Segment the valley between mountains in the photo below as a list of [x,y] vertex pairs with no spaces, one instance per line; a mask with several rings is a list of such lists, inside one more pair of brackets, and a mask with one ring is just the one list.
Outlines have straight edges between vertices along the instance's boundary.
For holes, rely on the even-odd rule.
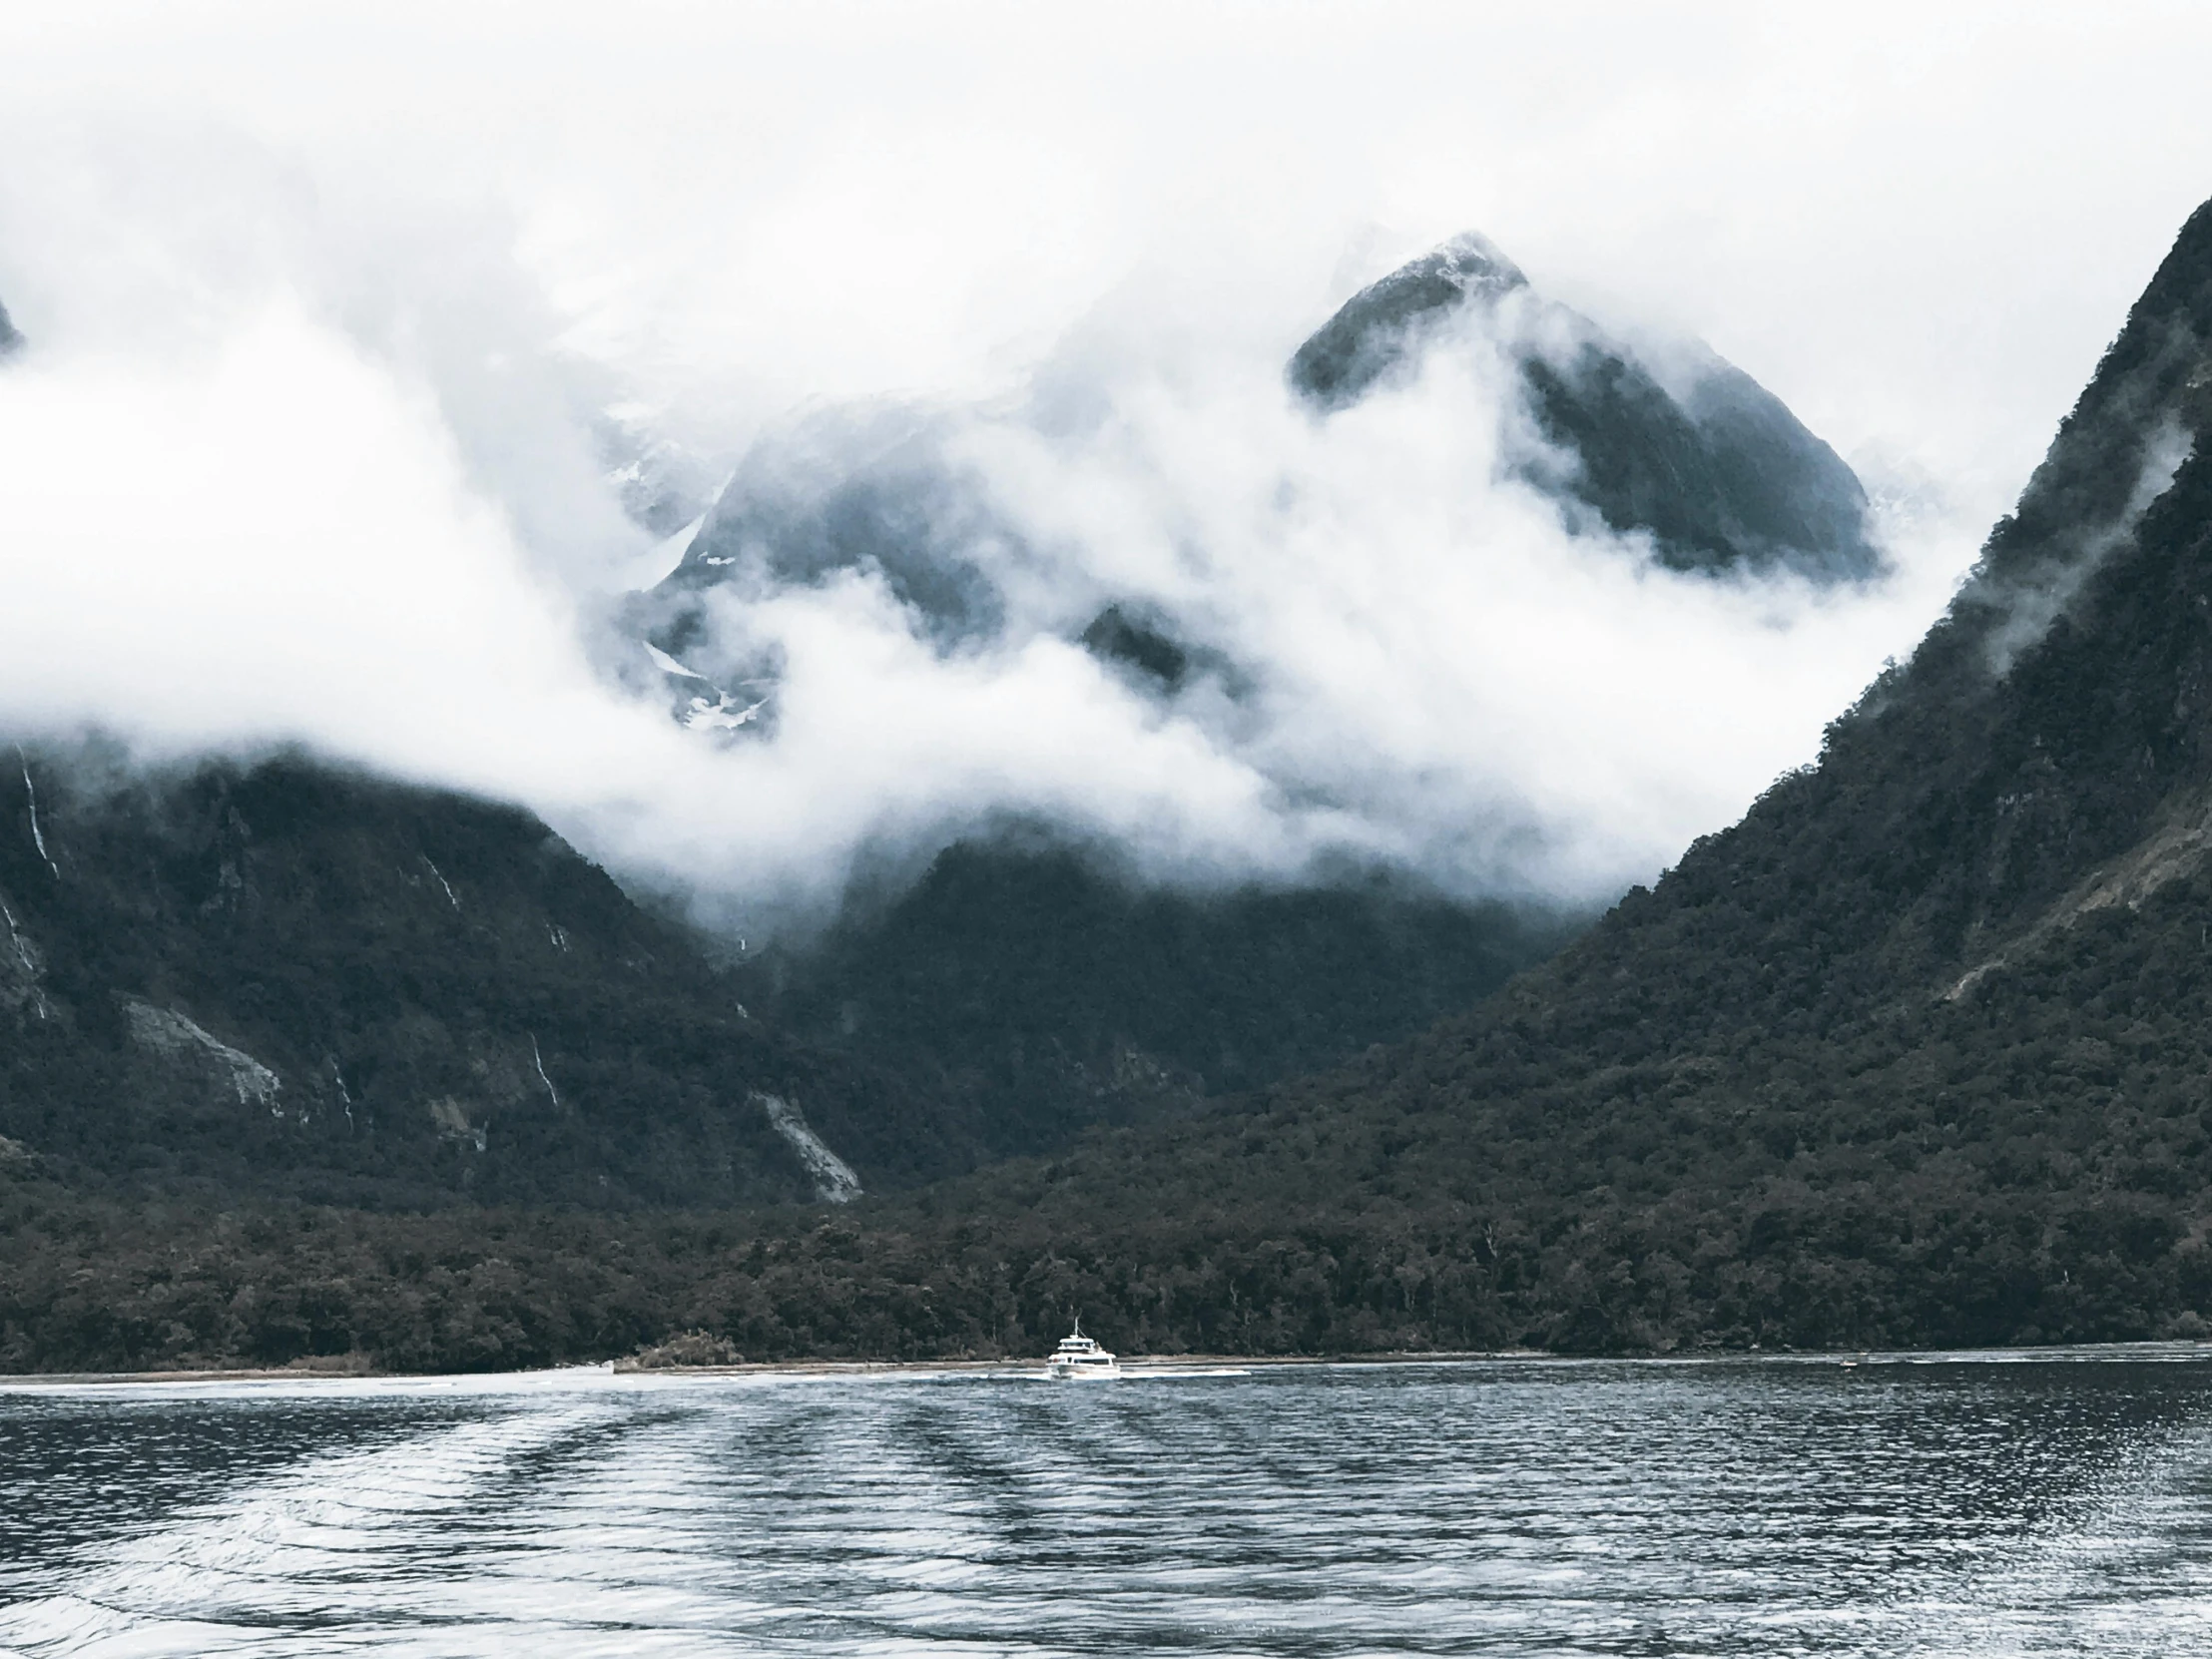
[[[2212,1335],[2212,204],[2185,224],[2025,490],[1938,624],[1830,726],[1820,757],[1603,913],[1454,895],[1377,862],[1312,881],[1163,889],[1096,840],[1013,823],[855,892],[819,937],[745,952],[621,885],[520,809],[371,778],[296,750],[146,768],[100,735],[10,743],[0,779],[0,1367],[84,1372],[348,1360],[403,1371],[602,1360],[697,1329],[756,1359],[1038,1354],[1075,1313],[1123,1353],[1306,1354],[1533,1347],[1572,1353],[2038,1343]],[[1575,520],[1637,533],[1670,571],[1785,570],[1832,587],[1880,576],[1858,479],[1776,399],[1717,356],[1656,364],[1539,295],[1495,248],[1462,238],[1357,295],[1292,358],[1289,387],[1324,422],[1477,328],[1512,367],[1533,438],[1499,462]],[[1005,629],[1016,564],[935,418],[916,416],[842,472],[741,465],[673,574],[629,607],[638,682],[712,742],[763,742],[778,721],[779,668],[730,622],[760,585],[879,571],[930,637],[969,643]],[[1144,700],[1235,702],[1257,671],[1133,595],[1101,594],[1065,631]]]

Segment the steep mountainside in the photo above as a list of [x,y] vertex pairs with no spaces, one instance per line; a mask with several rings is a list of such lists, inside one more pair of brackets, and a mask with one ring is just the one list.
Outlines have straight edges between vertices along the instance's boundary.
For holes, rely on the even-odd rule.
[[949,1167],[941,1128],[896,1081],[812,1052],[753,1021],[682,930],[645,916],[610,880],[524,813],[278,758],[248,770],[217,764],[150,777],[107,772],[99,754],[9,750],[0,801],[0,1135],[68,1180],[224,1198],[282,1192],[351,1203],[425,1205],[461,1200],[575,1205],[706,1204],[803,1198],[840,1186],[809,1144],[818,1133],[873,1183]]
[[1138,1121],[1333,1064],[1462,1009],[1557,948],[1580,922],[1499,904],[1458,904],[1407,881],[1380,878],[1307,888],[1242,887],[1211,894],[1151,888],[1117,875],[1104,859],[1051,843],[960,842],[939,856],[919,882],[884,905],[855,905],[826,940],[750,963],[737,974],[750,1006],[813,1042],[894,1072],[945,1105],[947,1122],[971,1127],[978,1154],[999,1156],[1054,1148],[1089,1123]]
[[1710,570],[1786,563],[1830,580],[1867,576],[1881,561],[1869,538],[1866,494],[1850,468],[1764,387],[1702,346],[1684,347],[1680,364],[1661,372],[1577,312],[1535,295],[1522,272],[1483,238],[1468,233],[1358,292],[1298,349],[1288,369],[1292,386],[1322,412],[1347,408],[1453,342],[1455,328],[1481,327],[1501,343],[1517,370],[1523,399],[1546,446],[1508,452],[1508,466],[1570,507],[1593,513],[1614,531],[1648,531],[1660,561],[1677,568]]

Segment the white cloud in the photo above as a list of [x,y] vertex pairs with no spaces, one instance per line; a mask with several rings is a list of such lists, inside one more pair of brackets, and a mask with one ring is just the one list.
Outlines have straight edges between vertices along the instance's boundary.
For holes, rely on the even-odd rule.
[[[112,724],[161,749],[296,738],[394,771],[520,798],[621,866],[770,905],[835,880],[856,844],[1003,810],[1072,819],[1165,865],[1290,868],[1324,843],[1361,844],[1477,882],[1594,893],[1647,873],[1798,761],[1887,655],[1908,649],[2032,461],[2212,171],[2194,83],[2212,28],[2197,8],[2142,3],[2079,14],[1964,8],[1187,6],[1060,14],[1000,5],[758,7],[292,7],[86,4],[45,15],[0,64],[0,291],[35,348],[0,378],[0,724]],[[1938,478],[1951,508],[1917,522],[1894,583],[1867,595],[1683,580],[1560,535],[1538,502],[1488,483],[1482,445],[1497,404],[1469,369],[1316,426],[1282,397],[1282,358],[1348,285],[1467,226],[1489,232],[1541,284],[1612,319],[1702,332],[1837,443]],[[592,420],[619,399],[701,453],[730,454],[804,405],[887,395],[928,397],[1040,554],[1003,646],[942,659],[865,580],[778,594],[747,625],[781,641],[790,670],[775,743],[715,750],[606,686],[590,667],[598,591],[647,553],[601,477]],[[1245,703],[1159,713],[1046,630],[1110,592],[1143,593],[1260,676]],[[1008,411],[1040,362],[1099,425],[1081,441]]]

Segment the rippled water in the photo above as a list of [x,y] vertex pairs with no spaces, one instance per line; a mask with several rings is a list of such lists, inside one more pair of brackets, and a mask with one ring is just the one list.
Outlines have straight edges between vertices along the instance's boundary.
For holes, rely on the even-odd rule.
[[0,1653],[508,1655],[1011,1653],[1374,1654],[2212,1654],[2212,1368],[2189,1352],[1835,1363],[1488,1363],[1265,1370],[1248,1378],[1060,1385],[978,1377],[661,1381],[589,1373],[484,1381],[0,1391]]

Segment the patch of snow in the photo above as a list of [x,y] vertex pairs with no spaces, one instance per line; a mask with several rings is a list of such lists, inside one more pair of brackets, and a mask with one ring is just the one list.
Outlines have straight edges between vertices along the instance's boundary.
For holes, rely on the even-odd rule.
[[728,693],[723,693],[716,703],[711,704],[703,697],[694,697],[681,723],[688,729],[729,732],[738,730],[755,720],[766,706],[766,698],[740,709],[734,707]]
[[655,585],[680,566],[706,522],[707,514],[703,512],[687,524],[657,544],[642,562],[650,569],[659,571],[646,585]]
[[863,1190],[854,1171],[812,1131],[797,1106],[780,1096],[757,1091],[750,1098],[763,1109],[773,1127],[791,1144],[814,1180],[819,1201],[841,1205],[860,1195]]
[[648,642],[641,642],[644,649],[656,666],[663,672],[673,676],[704,681],[706,677],[685,665],[677,659]]

